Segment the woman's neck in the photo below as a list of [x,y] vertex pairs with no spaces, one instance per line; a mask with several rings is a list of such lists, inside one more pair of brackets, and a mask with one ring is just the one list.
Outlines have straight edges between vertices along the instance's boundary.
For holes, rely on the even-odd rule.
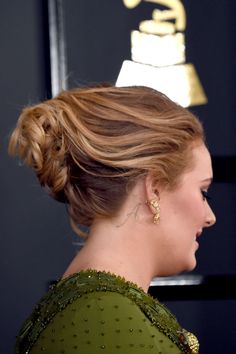
[[64,274],[64,277],[81,270],[92,269],[100,271],[107,271],[123,277],[127,280],[135,283],[145,291],[147,292],[151,280],[154,275],[152,260],[150,253],[149,245],[146,241],[145,236],[142,231],[142,227],[136,227],[134,224],[131,229],[128,222],[120,227],[115,224],[114,221],[108,220],[110,221],[99,221],[91,229],[89,236],[80,252],[74,259]]

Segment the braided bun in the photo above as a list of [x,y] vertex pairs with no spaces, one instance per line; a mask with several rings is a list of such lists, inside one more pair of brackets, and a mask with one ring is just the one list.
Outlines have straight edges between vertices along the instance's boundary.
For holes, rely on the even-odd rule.
[[59,114],[53,109],[42,103],[37,106],[24,109],[18,121],[17,126],[11,137],[9,145],[9,152],[12,154],[18,154],[21,159],[30,167],[33,168],[37,175],[42,186],[46,186],[49,190],[52,196],[58,199],[56,195],[63,190],[68,180],[68,168],[66,162],[66,154],[67,148],[65,144],[64,133],[59,120]]

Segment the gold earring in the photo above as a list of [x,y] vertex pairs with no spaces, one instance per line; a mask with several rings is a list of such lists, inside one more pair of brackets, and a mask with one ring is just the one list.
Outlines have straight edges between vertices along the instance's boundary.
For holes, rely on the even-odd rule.
[[160,206],[158,200],[154,199],[153,199],[149,201],[147,201],[147,204],[153,208],[155,212],[154,211],[153,223],[155,224],[159,224],[160,220]]

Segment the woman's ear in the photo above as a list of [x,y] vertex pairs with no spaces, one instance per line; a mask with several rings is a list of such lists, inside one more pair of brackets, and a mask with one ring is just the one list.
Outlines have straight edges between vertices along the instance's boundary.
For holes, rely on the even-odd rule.
[[146,176],[145,184],[146,188],[146,203],[149,209],[153,216],[152,219],[153,224],[159,224],[160,222],[160,203],[159,205],[160,197],[158,187],[158,185],[155,178],[150,174]]
[[146,200],[149,201],[155,199],[160,198],[159,193],[159,189],[158,184],[156,180],[156,178],[154,178],[154,176],[149,173],[145,178],[145,184]]

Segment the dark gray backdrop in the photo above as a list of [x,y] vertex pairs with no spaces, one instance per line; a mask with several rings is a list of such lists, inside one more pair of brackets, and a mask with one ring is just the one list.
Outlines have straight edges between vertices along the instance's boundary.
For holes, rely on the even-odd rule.
[[[28,169],[20,166],[16,159],[10,159],[6,152],[9,133],[13,127],[20,112],[24,105],[46,98],[49,93],[49,88],[46,16],[45,9],[46,1],[28,0],[21,2],[1,0],[0,5],[0,97],[1,117],[0,121],[1,181],[1,255],[0,260],[1,280],[0,323],[0,353],[8,354],[12,353],[14,338],[23,320],[30,311],[33,305],[46,290],[47,282],[60,276],[78,248],[75,244],[77,240],[69,226],[64,206],[51,200],[38,186],[36,179]],[[234,17],[236,6],[232,0],[210,0],[184,1],[187,12],[187,61],[194,63],[209,100],[207,105],[193,108],[194,112],[200,116],[206,129],[209,146],[213,156],[236,156],[235,83],[235,24]],[[120,0],[67,0],[63,2],[65,21],[65,35],[67,47],[69,82],[70,86],[102,81],[115,81],[122,62],[130,57],[129,31],[138,27],[141,20],[150,18],[154,4],[141,4],[133,10],[126,9]],[[212,186],[213,206],[217,216],[217,223],[215,227],[205,232],[198,255],[199,264],[195,272],[199,274],[236,274],[235,206],[236,184],[222,180]],[[202,354],[232,353],[236,344],[236,300],[218,301],[185,301],[168,303],[183,325],[197,334],[201,342]],[[229,176],[234,166],[227,166]]]

